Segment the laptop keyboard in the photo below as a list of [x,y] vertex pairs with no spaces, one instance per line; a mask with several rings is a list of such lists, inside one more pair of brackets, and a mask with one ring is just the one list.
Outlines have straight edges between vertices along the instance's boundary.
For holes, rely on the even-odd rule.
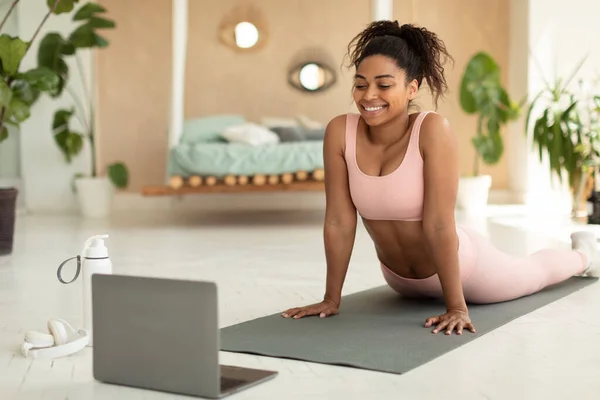
[[245,380],[241,380],[223,377],[221,377],[221,382],[220,380],[221,386],[221,391],[224,391],[229,390],[238,386],[247,382]]

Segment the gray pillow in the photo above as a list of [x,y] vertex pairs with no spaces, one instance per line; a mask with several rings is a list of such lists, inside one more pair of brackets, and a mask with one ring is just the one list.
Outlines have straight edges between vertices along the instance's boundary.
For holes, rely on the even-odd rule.
[[279,136],[281,142],[287,142],[302,141],[306,140],[303,127],[297,126],[282,126],[280,127],[270,127],[269,129],[274,132]]
[[325,132],[325,128],[319,128],[315,129],[305,129],[304,133],[305,139],[305,140],[312,141],[323,141],[324,139]]

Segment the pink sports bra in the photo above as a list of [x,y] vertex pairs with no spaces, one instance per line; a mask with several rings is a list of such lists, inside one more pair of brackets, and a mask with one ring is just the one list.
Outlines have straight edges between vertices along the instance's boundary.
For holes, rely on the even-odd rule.
[[419,137],[421,124],[428,112],[423,112],[417,116],[410,134],[409,142],[405,157],[399,167],[389,174],[382,176],[367,175],[361,171],[356,160],[356,141],[357,131],[360,114],[348,114],[346,119],[345,146],[345,156],[348,172],[350,192],[352,200],[359,214],[367,220],[393,220],[416,221],[422,220],[424,193],[423,160],[419,150]]

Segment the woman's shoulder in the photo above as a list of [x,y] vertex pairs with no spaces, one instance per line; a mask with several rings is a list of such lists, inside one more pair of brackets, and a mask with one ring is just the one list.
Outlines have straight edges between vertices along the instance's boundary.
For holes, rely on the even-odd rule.
[[430,111],[426,112],[422,112],[419,116],[423,118],[421,124],[419,131],[419,133],[421,148],[425,147],[426,148],[432,145],[436,146],[440,143],[447,143],[456,141],[455,135],[451,128],[448,118],[441,114],[435,111]]
[[328,136],[334,136],[338,137],[341,136],[345,136],[346,128],[348,123],[352,121],[354,115],[350,113],[346,114],[341,114],[334,117],[330,120],[326,126],[326,130],[325,135]]
[[424,131],[428,132],[439,131],[440,129],[447,130],[451,127],[447,117],[441,114],[436,111],[429,111],[418,112],[416,118],[421,118],[421,133]]
[[334,129],[338,129],[342,127],[345,128],[346,125],[348,121],[356,120],[360,118],[360,114],[354,113],[347,113],[343,114],[340,114],[334,117],[328,122],[327,126],[332,128]]

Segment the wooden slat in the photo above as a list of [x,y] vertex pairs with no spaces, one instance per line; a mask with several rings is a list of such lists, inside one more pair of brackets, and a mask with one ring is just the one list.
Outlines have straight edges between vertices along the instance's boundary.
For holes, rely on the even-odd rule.
[[187,186],[183,186],[177,189],[172,188],[168,186],[147,186],[142,189],[142,195],[147,196],[171,196],[196,194],[221,193],[242,193],[261,192],[302,191],[306,192],[315,191],[324,191],[324,181],[310,181],[293,182],[289,184],[280,183],[272,185],[267,184],[259,185],[239,185],[229,186],[222,184],[218,184],[210,186],[204,185],[195,187]]

